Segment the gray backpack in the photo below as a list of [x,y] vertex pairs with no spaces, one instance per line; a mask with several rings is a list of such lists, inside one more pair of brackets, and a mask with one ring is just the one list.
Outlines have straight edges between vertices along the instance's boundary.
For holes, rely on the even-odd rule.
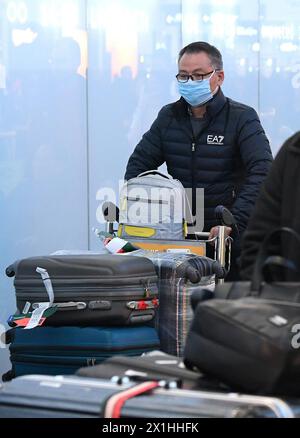
[[187,233],[187,228],[185,218],[185,203],[186,197],[184,188],[180,182],[169,176],[155,170],[145,172],[134,178],[126,182],[121,191],[120,196],[120,211],[118,236],[124,238],[162,239],[183,240]]

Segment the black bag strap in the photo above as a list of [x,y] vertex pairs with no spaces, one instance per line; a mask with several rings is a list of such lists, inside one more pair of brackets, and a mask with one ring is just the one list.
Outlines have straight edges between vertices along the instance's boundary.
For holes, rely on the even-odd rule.
[[263,274],[264,268],[262,267],[266,266],[266,261],[269,260],[267,264],[270,265],[272,260],[273,265],[277,264],[279,266],[283,268],[288,268],[300,273],[298,266],[294,263],[282,257],[275,259],[275,258],[268,260],[268,253],[271,244],[275,242],[276,238],[278,240],[285,234],[292,237],[296,240],[300,248],[300,237],[298,233],[292,229],[287,227],[282,227],[272,231],[266,236],[261,245],[255,262],[253,276],[250,289],[253,295],[258,295],[261,289],[261,285],[264,279]]
[[[268,283],[270,283],[274,281],[282,281],[282,277],[281,273],[287,270],[293,271],[295,273],[299,272],[295,263],[292,261],[281,256],[269,256],[264,263],[262,267],[262,273],[264,280]],[[276,267],[276,271],[279,271],[279,277],[278,280],[274,274],[274,270],[272,273],[272,268]]]

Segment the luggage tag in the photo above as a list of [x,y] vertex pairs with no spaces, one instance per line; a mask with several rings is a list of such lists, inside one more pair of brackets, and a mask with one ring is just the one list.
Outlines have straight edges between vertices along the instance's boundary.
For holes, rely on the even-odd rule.
[[40,267],[36,267],[36,272],[40,274],[42,278],[44,284],[49,298],[49,302],[47,302],[39,303],[39,307],[34,310],[33,311],[30,319],[24,330],[27,330],[32,329],[38,326],[40,321],[42,318],[46,310],[52,307],[54,302],[54,294],[51,280],[49,275],[46,269]]
[[117,237],[115,237],[106,244],[105,243],[106,248],[109,252],[113,254],[117,254],[124,253],[123,247],[125,246],[127,242],[124,240]]
[[[33,312],[31,312],[24,314],[25,313],[15,315],[11,315],[7,321],[8,325],[11,327],[22,326],[26,326],[30,319],[31,319],[32,313]],[[41,318],[42,323],[38,325],[42,325],[47,318],[53,315],[57,310],[57,306],[47,309],[45,312],[42,319]]]
[[[19,319],[14,321],[13,324],[15,325],[12,327],[25,327],[29,324],[30,318],[22,318],[24,319]],[[38,326],[42,326],[46,319],[47,318],[43,318],[45,317],[41,318],[38,324]]]

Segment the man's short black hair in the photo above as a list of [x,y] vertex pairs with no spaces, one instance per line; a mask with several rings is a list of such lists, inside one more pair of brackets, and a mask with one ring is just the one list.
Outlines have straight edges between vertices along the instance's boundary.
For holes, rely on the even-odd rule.
[[215,47],[206,42],[200,42],[195,42],[191,43],[183,48],[179,53],[178,62],[179,62],[184,54],[193,54],[197,53],[204,52],[209,56],[211,63],[212,67],[217,70],[223,70],[223,63],[222,56],[219,50]]

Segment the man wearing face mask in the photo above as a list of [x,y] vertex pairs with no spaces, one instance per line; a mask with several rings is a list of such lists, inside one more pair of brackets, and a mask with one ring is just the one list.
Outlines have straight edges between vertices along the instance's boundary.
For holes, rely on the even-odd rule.
[[257,114],[254,109],[224,96],[221,88],[224,78],[222,55],[217,48],[205,42],[193,42],[179,52],[177,81],[180,100],[165,106],[160,110],[157,118],[136,147],[128,162],[125,179],[130,179],[147,170],[156,169],[165,162],[169,173],[174,178],[180,180],[184,187],[193,189],[193,213],[195,212],[196,188],[204,188],[204,231],[209,231],[212,238],[216,233],[215,206],[223,205],[231,210],[237,223],[237,230],[226,229],[228,233],[235,239],[232,275],[231,279],[238,278],[235,260],[239,255],[239,244],[240,238],[247,225],[262,183],[267,175],[272,161],[272,155],[268,141]]

